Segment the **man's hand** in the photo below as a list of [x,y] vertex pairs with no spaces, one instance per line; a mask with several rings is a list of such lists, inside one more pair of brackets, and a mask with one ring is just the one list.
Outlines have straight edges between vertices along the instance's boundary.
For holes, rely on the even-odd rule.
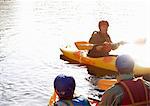
[[107,42],[104,42],[103,45],[97,46],[96,45],[96,50],[99,51],[110,52],[111,50],[111,43]]

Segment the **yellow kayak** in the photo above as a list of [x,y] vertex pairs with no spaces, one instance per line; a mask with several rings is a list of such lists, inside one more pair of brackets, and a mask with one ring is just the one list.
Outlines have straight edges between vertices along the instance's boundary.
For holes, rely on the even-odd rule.
[[[64,56],[71,60],[78,62],[78,63],[87,65],[102,69],[107,70],[109,72],[117,72],[117,71],[115,67],[115,62],[117,57],[116,56],[112,56],[102,57],[96,58],[88,57],[86,54],[88,53],[84,50],[77,50],[69,48],[60,48],[61,51],[63,55]],[[135,75],[141,75],[145,74],[150,73],[150,67],[143,67],[135,63],[134,72]],[[96,70],[95,73],[93,69],[93,74],[98,75],[98,73],[101,73],[101,70]]]

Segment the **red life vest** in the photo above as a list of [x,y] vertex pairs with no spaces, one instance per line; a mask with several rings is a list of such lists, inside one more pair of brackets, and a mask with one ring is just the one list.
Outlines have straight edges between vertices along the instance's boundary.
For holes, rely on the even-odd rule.
[[150,90],[145,86],[144,82],[140,79],[136,80],[124,80],[118,83],[123,89],[124,93],[123,94],[123,98],[121,104],[123,106],[150,106]]

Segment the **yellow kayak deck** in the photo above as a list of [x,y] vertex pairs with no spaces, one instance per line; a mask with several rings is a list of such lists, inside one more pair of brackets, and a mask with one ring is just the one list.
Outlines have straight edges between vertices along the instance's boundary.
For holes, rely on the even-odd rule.
[[[87,54],[86,51],[82,50],[74,50],[70,48],[60,48],[60,49],[64,56],[72,60],[76,61],[81,64],[89,65],[97,68],[104,69],[108,71],[117,72],[116,68],[115,67],[115,62],[117,57],[115,56],[111,56],[103,57],[95,58],[89,57],[85,54]],[[150,67],[144,67],[140,66],[135,63],[134,72],[135,75],[140,75],[150,73]],[[96,73],[101,73],[99,72],[101,71],[97,72],[98,70],[97,69]]]

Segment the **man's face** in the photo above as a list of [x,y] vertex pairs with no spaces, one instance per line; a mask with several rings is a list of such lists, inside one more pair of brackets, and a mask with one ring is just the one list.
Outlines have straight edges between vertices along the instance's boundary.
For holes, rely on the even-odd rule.
[[101,32],[107,32],[108,28],[109,27],[105,24],[102,24],[100,27]]

